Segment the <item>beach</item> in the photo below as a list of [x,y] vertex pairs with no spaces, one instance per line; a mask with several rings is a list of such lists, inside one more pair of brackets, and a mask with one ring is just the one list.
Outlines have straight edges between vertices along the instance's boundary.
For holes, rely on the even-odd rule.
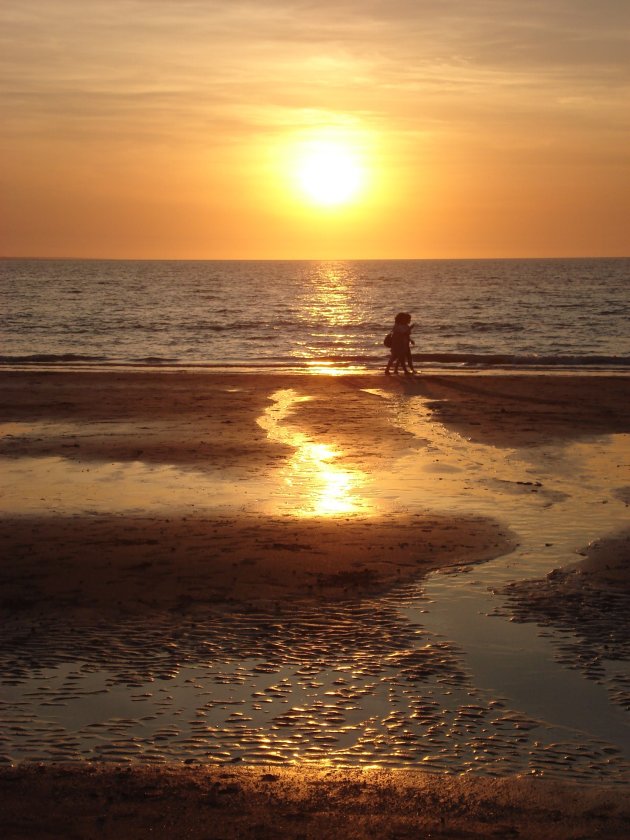
[[630,835],[630,285],[627,112],[629,3],[562,3],[109,2],[0,2],[3,84],[0,375],[0,840],[266,840],[430,840],[626,840]]
[[[136,689],[202,660],[205,622],[214,624],[207,655],[220,655],[222,632],[234,661],[242,657],[249,675],[254,633],[257,655],[289,683],[283,667],[312,668],[334,661],[337,639],[367,656],[376,681],[381,659],[393,663],[414,686],[426,679],[446,680],[449,692],[470,678],[457,648],[431,636],[416,650],[393,613],[433,571],[454,579],[499,558],[520,556],[519,506],[530,505],[532,517],[566,509],[557,531],[572,551],[584,550],[585,558],[547,572],[524,579],[513,568],[504,605],[509,620],[573,634],[572,662],[605,685],[619,710],[629,707],[623,675],[603,673],[602,661],[627,658],[629,588],[627,520],[630,378],[625,375],[426,372],[416,377],[126,370],[47,370],[1,372],[0,455],[6,468],[0,517],[2,620],[7,632],[0,648],[7,685],[19,688],[33,671],[88,662],[93,670],[115,668]],[[507,756],[523,732],[510,732],[493,747],[506,764],[492,764],[492,779],[460,777],[453,763],[435,767],[452,775],[423,773],[394,738],[400,767],[344,768],[343,756],[327,767],[327,743],[321,732],[304,768],[283,766],[281,749],[272,749],[267,767],[259,730],[253,769],[226,740],[204,769],[198,748],[172,761],[172,753],[119,737],[127,724],[110,724],[116,736],[101,737],[103,766],[66,727],[49,755],[43,747],[52,733],[29,717],[14,716],[3,741],[2,798],[10,837],[55,836],[74,819],[76,837],[145,836],[148,828],[165,836],[207,837],[290,836],[354,836],[417,836],[418,830],[440,837],[492,837],[623,837],[628,778],[621,749],[601,747],[590,758],[592,774],[571,746],[546,759],[553,781],[525,778]],[[590,549],[580,543],[580,513],[573,528],[567,500],[574,492],[588,510],[587,489],[594,481],[601,505],[584,533],[597,539]],[[282,625],[300,617],[317,639],[311,650],[283,637]],[[59,706],[91,700],[78,689],[52,700]],[[492,753],[488,733],[470,732],[482,752]],[[541,545],[561,558],[558,539],[540,534]],[[472,697],[468,718],[495,708]],[[401,728],[402,736],[422,747],[421,737]],[[164,648],[175,645],[180,651],[165,662]],[[571,471],[578,457],[590,472]],[[241,629],[224,631],[236,615]]]
[[150,835],[201,840],[201,838],[331,838],[437,838],[447,840],[525,837],[529,840],[578,840],[582,838],[625,838],[630,817],[626,795],[616,791],[526,779],[485,780],[438,776],[414,771],[354,770],[341,771],[307,768],[206,769],[178,767],[159,770],[148,768],[47,768],[39,766],[21,770],[5,770],[0,773],[4,836],[13,840],[59,837],[140,840]]
[[[80,464],[125,463],[166,464],[207,470],[204,494],[212,493],[212,479],[230,477],[229,505],[220,514],[204,512],[201,504],[181,510],[186,503],[173,491],[164,510],[148,517],[132,499],[112,514],[99,507],[86,516],[76,516],[81,505],[92,506],[66,485],[63,495],[72,499],[67,513],[53,516],[35,502],[16,518],[6,513],[1,525],[12,565],[4,570],[3,591],[19,603],[46,603],[48,609],[98,606],[133,611],[154,606],[174,608],[181,602],[267,601],[320,592],[333,599],[348,591],[357,594],[384,587],[441,566],[486,559],[509,548],[509,538],[499,524],[471,518],[393,511],[390,516],[296,516],[244,510],[238,484],[246,477],[263,479],[286,460],[293,449],[287,440],[271,440],[256,419],[262,416],[272,393],[297,388],[313,400],[296,404],[301,428],[312,438],[328,436],[343,452],[344,468],[369,470],[373,463],[386,463],[416,444],[411,434],[392,426],[378,409],[380,399],[361,388],[382,383],[382,378],[289,377],[177,374],[79,374],[35,374],[10,376],[5,384],[8,399],[4,409],[20,426],[4,437],[3,454],[19,464],[30,458],[59,458]],[[85,575],[85,545],[95,546],[89,577]],[[78,575],[82,580],[80,592],[76,588]],[[27,591],[19,587],[28,579]]]

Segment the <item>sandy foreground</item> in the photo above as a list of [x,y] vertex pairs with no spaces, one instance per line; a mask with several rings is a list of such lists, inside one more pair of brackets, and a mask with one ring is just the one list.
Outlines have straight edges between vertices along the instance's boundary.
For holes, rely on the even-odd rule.
[[88,767],[81,771],[72,768],[38,767],[3,770],[0,777],[3,836],[9,840],[33,838],[142,840],[146,837],[236,840],[240,838],[399,838],[455,840],[526,838],[533,840],[585,840],[627,838],[630,813],[627,797],[623,792],[529,779],[470,779],[407,771],[361,770],[321,770],[310,768],[169,769]]
[[[394,420],[402,396],[423,396],[434,421],[472,441],[503,448],[532,446],[544,441],[570,442],[630,431],[630,378],[622,376],[428,375],[409,380],[379,376],[306,376],[164,372],[36,372],[0,373],[0,454],[19,492],[5,492],[0,523],[0,617],[11,632],[2,652],[33,627],[59,616],[90,627],[123,617],[171,613],[174,620],[197,610],[270,607],[277,611],[377,593],[441,567],[481,562],[513,550],[514,537],[504,523],[485,516],[400,508],[317,512],[323,500],[302,494],[300,515],[293,515],[279,485],[276,507],[248,503],[242,488],[254,477],[264,484],[302,449],[323,441],[335,450],[334,465],[365,474],[386,470],[403,454],[420,449],[424,443]],[[230,768],[101,768],[10,766],[0,773],[0,819],[6,837],[193,837],[504,837],[559,838],[625,837],[628,833],[627,791],[514,778],[497,780],[434,776],[416,771]],[[582,611],[590,598],[604,622],[627,602],[630,560],[627,534],[600,541],[579,567],[528,585],[518,604],[531,603],[530,616],[570,626],[590,623],[577,609],[557,608],[558,594],[578,591]],[[190,482],[184,501],[170,472],[165,480],[166,504],[159,495],[148,512],[141,501],[154,492],[142,470],[148,465],[202,474],[210,501],[220,475],[224,505],[190,505]],[[128,466],[138,478],[140,495],[121,498],[106,465]],[[101,478],[104,496],[87,499],[79,472],[89,470]],[[27,487],[35,463],[49,464],[41,485]],[[64,484],[63,498],[50,508],[47,482]],[[611,627],[596,627],[593,644]]]

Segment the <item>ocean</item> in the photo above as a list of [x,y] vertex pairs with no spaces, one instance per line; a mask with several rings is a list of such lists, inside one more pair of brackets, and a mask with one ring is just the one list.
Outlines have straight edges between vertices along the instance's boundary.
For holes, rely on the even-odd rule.
[[414,358],[420,368],[579,368],[611,370],[630,368],[630,258],[603,259],[311,261],[216,261],[0,260],[0,274],[4,319],[0,335],[0,364],[7,366],[140,366],[310,370],[317,369],[378,370],[388,357],[382,341],[398,310],[411,312],[414,324]]

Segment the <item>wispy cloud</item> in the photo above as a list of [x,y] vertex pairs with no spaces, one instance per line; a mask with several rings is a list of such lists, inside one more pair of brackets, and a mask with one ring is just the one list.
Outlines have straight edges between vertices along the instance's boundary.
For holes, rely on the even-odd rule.
[[267,106],[269,126],[277,124],[281,112],[316,108],[371,115],[372,119],[409,124],[415,113],[422,124],[486,117],[493,106],[499,120],[535,107],[554,108],[564,118],[598,106],[612,120],[623,119],[622,101],[630,86],[630,5],[625,0],[530,2],[494,0],[428,2],[405,0],[350,2],[301,2],[274,0],[229,3],[164,0],[19,0],[4,3],[0,12],[3,34],[1,43],[4,108],[18,117],[67,119],[69,124],[99,118],[131,126],[145,122],[167,126],[169,116],[181,120],[227,119],[240,108],[240,122],[255,114],[254,124],[261,128],[262,104]]

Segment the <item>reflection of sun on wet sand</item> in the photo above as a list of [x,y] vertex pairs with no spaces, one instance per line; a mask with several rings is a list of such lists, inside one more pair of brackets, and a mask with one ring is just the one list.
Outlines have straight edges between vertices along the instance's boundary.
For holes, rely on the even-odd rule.
[[[131,684],[133,667],[143,668],[143,634],[155,668],[165,643],[176,647],[179,622],[187,622],[184,635],[203,632],[204,615],[245,618],[265,603],[268,628],[281,626],[283,611],[316,620],[317,604],[351,603],[415,579],[432,569],[488,559],[509,551],[514,543],[505,524],[473,508],[485,491],[481,483],[458,510],[455,494],[445,506],[441,489],[466,483],[472,457],[481,458],[484,446],[518,448],[525,464],[529,447],[550,439],[561,448],[567,441],[629,431],[630,380],[624,377],[427,376],[407,384],[379,377],[97,373],[35,373],[3,374],[0,453],[22,493],[2,496],[0,585],[3,626],[8,630],[0,654],[17,681],[34,660],[51,666],[89,655],[88,641],[98,638],[99,667],[106,667],[109,640],[115,640],[115,656],[124,658]],[[519,781],[441,782],[424,804],[428,822],[421,824],[405,811],[395,774],[340,773],[328,791],[339,805],[311,809],[297,796],[306,776],[285,771],[258,774],[224,769],[199,789],[236,822],[232,836],[248,836],[249,819],[270,825],[284,807],[301,811],[300,828],[330,826],[345,807],[376,816],[380,799],[387,796],[404,830],[442,830],[445,812],[453,830],[485,838],[488,822],[478,798],[492,801],[492,819],[525,837],[589,837],[594,819],[567,793],[525,791]],[[106,837],[123,826],[115,798],[153,788],[171,819],[185,819],[160,785],[187,784],[185,776],[131,772],[124,790],[120,778],[86,774],[79,768],[68,775],[93,793],[103,784],[115,799],[100,802],[98,829]],[[43,836],[48,811],[52,826],[69,815],[52,804],[64,783],[54,772],[40,774],[41,783],[20,769],[0,775],[0,790],[38,791],[26,814],[16,804],[12,819],[24,836]],[[488,493],[508,487],[517,506],[519,494],[530,493],[542,506],[557,504],[561,494],[513,478],[507,461],[487,480]],[[622,837],[623,797],[599,792],[594,799],[600,836]],[[455,453],[430,449],[436,442],[419,437],[422,424],[436,421],[471,445]],[[408,677],[419,680],[426,665],[419,650],[397,650],[395,638],[380,658],[391,668],[402,662]],[[45,466],[82,478],[65,497],[62,482],[34,485]],[[630,482],[619,473],[609,476],[611,493],[621,504]],[[454,824],[449,800],[468,802],[465,821]],[[545,826],[536,802],[568,818]],[[86,837],[95,829],[95,815],[79,810]],[[628,591],[627,568],[605,584]],[[401,773],[400,778],[420,795],[421,777]],[[423,490],[421,498],[405,496],[411,477]],[[518,791],[523,806],[516,816],[508,791]],[[313,785],[324,783],[326,770],[312,768]],[[533,825],[540,820],[539,833],[523,834],[523,819]],[[419,425],[413,414],[417,399],[427,413]],[[376,479],[406,465],[389,485]],[[257,629],[260,645],[268,638],[264,621]],[[369,834],[367,823],[359,821],[357,836]],[[294,830],[281,820],[279,826],[287,837]],[[357,623],[345,631],[348,646]],[[444,653],[442,667],[449,668],[451,654]],[[134,493],[117,492],[129,481]]]
[[[407,580],[438,566],[482,560],[509,550],[510,543],[503,525],[479,517],[461,480],[469,514],[456,513],[456,496],[444,504],[449,469],[471,470],[446,452],[437,463],[411,413],[417,396],[430,411],[423,423],[436,419],[473,441],[510,446],[629,430],[627,377],[427,376],[405,385],[378,377],[101,373],[7,373],[3,377],[1,458],[7,459],[1,525],[6,560],[0,569],[7,603],[55,610],[55,592],[64,608],[109,604],[131,611],[141,602],[172,603],[282,598],[282,592],[345,598]],[[414,504],[405,493],[411,477],[417,482],[423,469],[423,494]],[[52,464],[62,477],[52,490],[40,471]],[[520,491],[533,490],[524,481],[511,483]]]
[[[411,579],[432,568],[486,559],[509,549],[510,543],[501,525],[475,516],[432,515],[430,510],[389,509],[387,517],[375,515],[376,496],[363,493],[370,472],[388,466],[395,456],[416,445],[413,434],[391,426],[378,396],[336,378],[294,377],[294,388],[274,389],[275,377],[210,377],[195,375],[96,375],[95,391],[86,390],[91,374],[39,378],[36,389],[22,391],[19,378],[8,376],[7,386],[16,388],[0,452],[12,467],[5,475],[23,496],[5,493],[1,526],[10,553],[1,575],[16,603],[37,605],[41,599],[55,610],[55,592],[65,610],[73,605],[67,593],[75,591],[77,607],[109,603],[127,611],[145,603],[216,602],[282,597],[282,592],[346,597]],[[378,379],[356,382],[368,386]]]
[[361,486],[365,481],[365,474],[357,470],[348,470],[334,463],[341,454],[336,448],[326,443],[314,442],[307,435],[284,422],[296,403],[308,401],[309,397],[299,396],[294,389],[283,389],[272,394],[273,403],[256,422],[265,430],[270,441],[282,443],[294,448],[295,452],[281,469],[286,496],[285,510],[299,516],[321,516],[369,512],[369,503],[359,496]]

